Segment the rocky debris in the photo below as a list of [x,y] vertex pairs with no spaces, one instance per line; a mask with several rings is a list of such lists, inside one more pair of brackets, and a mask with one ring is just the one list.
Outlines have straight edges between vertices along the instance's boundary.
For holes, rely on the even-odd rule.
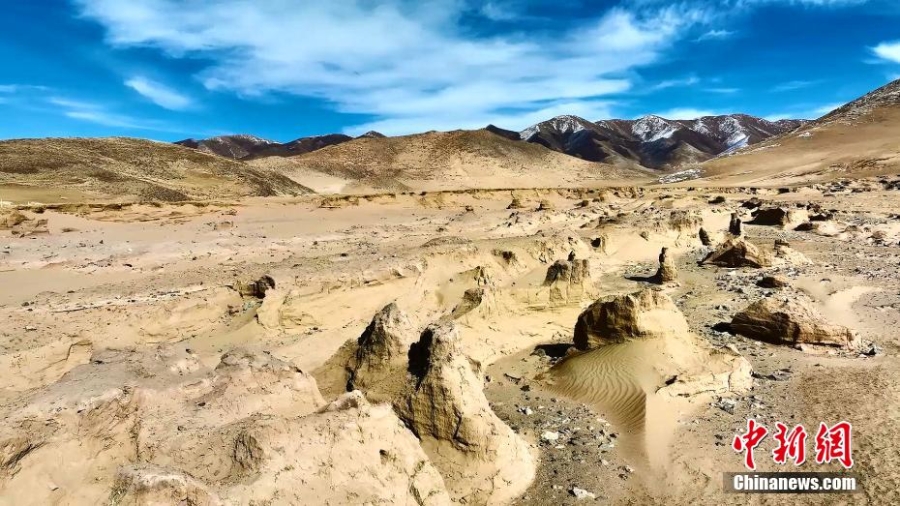
[[570,253],[570,258],[566,260],[558,260],[548,268],[543,285],[549,288],[550,292],[549,296],[552,303],[564,303],[580,301],[586,296],[590,296],[594,292],[588,259],[575,259]]
[[699,230],[698,235],[702,245],[707,247],[712,246],[712,241],[709,234],[702,226]]
[[663,247],[659,256],[659,267],[657,272],[653,277],[653,281],[660,284],[664,284],[676,281],[677,277],[677,269],[674,261],[668,254],[668,248]]
[[700,261],[701,266],[707,264],[731,268],[750,267],[759,268],[767,266],[771,263],[755,245],[743,238],[739,237],[733,237],[720,244],[716,249]]
[[11,234],[16,237],[27,237],[48,234],[49,232],[47,219],[37,218],[30,217],[17,209],[12,209],[4,214],[0,214],[0,230],[9,230]]
[[360,389],[365,390],[370,386],[381,382],[395,374],[405,365],[410,344],[415,341],[416,333],[408,317],[393,301],[378,312],[357,340],[356,349],[347,365],[349,376],[347,383],[348,390]]
[[708,202],[710,205],[714,205],[723,204],[726,202],[726,198],[724,196],[720,195],[709,200]]
[[507,206],[507,209],[521,209],[525,208],[525,206],[519,197],[513,196],[511,203]]
[[234,289],[239,292],[242,297],[252,297],[261,299],[265,297],[267,290],[275,288],[275,281],[270,275],[265,275],[257,280],[248,282],[236,281],[233,286]]
[[789,281],[785,278],[781,276],[774,275],[772,276],[765,276],[759,279],[756,284],[762,288],[784,288],[790,286]]
[[852,348],[858,344],[858,339],[851,330],[846,327],[827,322],[815,308],[810,300],[798,294],[793,294],[789,297],[770,297],[759,300],[734,316],[730,325],[731,332],[754,339],[771,343],[792,345],[813,344]]
[[808,212],[804,209],[788,209],[781,207],[774,207],[770,208],[760,208],[753,212],[753,219],[750,223],[756,225],[781,227],[785,229],[793,229],[809,220]]
[[175,504],[180,505],[203,506],[217,506],[222,504],[221,500],[204,484],[184,474],[148,465],[129,465],[120,469],[116,477],[108,503],[120,506],[149,506]]
[[679,334],[685,334],[689,331],[687,321],[669,297],[660,291],[648,288],[631,294],[607,297],[595,302],[581,313],[576,323],[574,334],[574,346],[580,350],[587,350],[609,344],[623,342],[629,339],[663,337]]
[[552,202],[546,199],[542,199],[539,203],[537,210],[538,211],[554,210],[556,208],[555,207]]
[[738,213],[732,213],[730,218],[729,227],[729,232],[732,236],[737,237],[742,236],[742,222]]
[[474,504],[503,504],[523,493],[534,477],[535,466],[527,445],[492,412],[483,391],[483,380],[476,375],[471,362],[460,350],[458,333],[452,324],[428,326],[419,340],[410,347],[407,386],[394,403],[397,414],[422,441],[422,446],[442,474],[453,501]]

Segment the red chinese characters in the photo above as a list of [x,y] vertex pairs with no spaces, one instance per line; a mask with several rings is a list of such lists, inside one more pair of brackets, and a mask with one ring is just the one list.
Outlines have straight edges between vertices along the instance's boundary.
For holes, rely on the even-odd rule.
[[851,468],[853,464],[851,452],[852,446],[852,427],[850,423],[842,421],[829,428],[825,423],[821,423],[815,438],[816,450],[816,463],[821,464],[828,463],[836,460],[847,469]]
[[775,439],[778,443],[778,447],[772,452],[774,461],[779,464],[785,464],[788,459],[792,459],[795,465],[802,465],[806,458],[805,443],[807,436],[805,428],[801,425],[797,425],[788,432],[787,426],[779,422],[776,425],[777,431],[774,436]]
[[732,446],[736,452],[746,452],[745,457],[745,466],[752,471],[756,469],[754,458],[753,451],[762,441],[768,433],[768,429],[763,426],[758,424],[752,419],[747,419],[747,431],[742,435],[735,436]]
[[[849,470],[853,465],[852,452],[852,425],[848,422],[842,421],[830,427],[826,423],[821,423],[815,436],[815,460],[817,464],[826,464],[836,461]],[[773,462],[784,465],[790,461],[796,466],[802,465],[806,460],[806,442],[808,435],[806,429],[799,424],[791,428],[778,421],[773,436],[778,445],[772,451]],[[748,419],[745,433],[734,436],[732,447],[736,452],[744,453],[745,466],[750,470],[756,470],[754,451],[769,434],[769,429],[752,419]]]

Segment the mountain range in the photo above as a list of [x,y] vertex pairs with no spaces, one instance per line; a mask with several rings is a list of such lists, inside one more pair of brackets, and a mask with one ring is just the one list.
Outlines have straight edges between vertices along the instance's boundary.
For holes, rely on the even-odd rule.
[[[531,126],[520,132],[510,131],[489,124],[484,130],[509,140],[538,144],[554,151],[592,162],[636,164],[651,169],[674,170],[689,164],[702,162],[715,157],[793,130],[806,123],[802,120],[784,120],[773,122],[743,114],[708,116],[693,120],[670,120],[653,115],[634,120],[615,119],[592,122],[576,116],[564,115]],[[188,139],[177,144],[236,160],[251,160],[273,156],[288,157],[302,155],[355,139],[342,133],[300,138],[284,144],[248,135],[229,135],[200,140]],[[362,138],[383,138],[382,133],[368,132]]]

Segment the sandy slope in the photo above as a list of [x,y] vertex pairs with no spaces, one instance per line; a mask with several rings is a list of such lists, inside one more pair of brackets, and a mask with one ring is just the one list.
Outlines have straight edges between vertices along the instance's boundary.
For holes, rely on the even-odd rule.
[[69,138],[65,139],[25,139],[0,142],[0,200],[24,202],[32,201],[49,202],[93,200],[98,201],[171,201],[302,194],[309,190],[280,175],[173,144],[126,138],[107,138],[87,139]]
[[372,190],[414,190],[564,187],[599,185],[634,184],[649,180],[648,171],[628,167],[588,162],[555,152],[538,145],[512,141],[484,130],[470,131],[432,132],[407,136],[383,138],[361,138],[300,156],[282,158],[272,157],[251,161],[252,166],[274,169],[305,185],[323,192],[336,191],[356,193]]

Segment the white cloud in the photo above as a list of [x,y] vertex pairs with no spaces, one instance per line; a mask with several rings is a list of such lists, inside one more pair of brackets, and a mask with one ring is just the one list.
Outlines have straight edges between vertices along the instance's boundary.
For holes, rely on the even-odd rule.
[[776,85],[772,89],[773,92],[783,92],[792,91],[809,87],[817,84],[821,81],[798,80],[794,80]]
[[872,48],[872,52],[881,59],[891,62],[900,63],[900,41],[895,41],[891,42],[883,42]]
[[73,119],[109,127],[140,130],[175,132],[179,131],[161,122],[152,120],[143,120],[109,111],[107,107],[99,103],[55,96],[46,98],[46,102],[61,109],[60,113],[64,116]]
[[502,22],[515,20],[520,17],[516,6],[507,3],[503,3],[495,1],[489,1],[482,6],[479,12],[484,17],[493,21],[500,21]]
[[700,79],[695,76],[691,76],[681,79],[677,79],[665,80],[658,83],[651,88],[655,90],[660,90],[675,87],[686,87],[695,85],[699,83]]
[[720,29],[715,29],[707,32],[702,35],[696,39],[697,41],[718,40],[726,39],[732,37],[736,32],[728,30]]
[[125,81],[125,85],[151,101],[161,107],[172,110],[183,110],[189,108],[193,102],[189,98],[159,83],[141,76],[137,76]]
[[464,2],[346,0],[338,2],[295,2],[288,0],[195,0],[187,3],[174,0],[75,0],[83,15],[105,26],[107,42],[118,47],[153,47],[173,57],[201,57],[214,62],[197,76],[207,88],[233,92],[245,96],[285,93],[321,99],[340,112],[373,116],[366,125],[379,125],[388,134],[410,133],[423,127],[445,129],[473,126],[489,117],[505,128],[524,128],[534,112],[556,108],[561,104],[591,110],[605,96],[629,90],[635,70],[658,61],[662,54],[708,16],[706,10],[679,5],[633,11],[617,7],[555,35],[513,33],[476,37],[459,25]]
[[655,113],[655,115],[666,119],[675,120],[690,120],[708,116],[714,116],[722,114],[722,113],[709,110],[686,107],[681,108],[674,108],[663,112]]
[[831,103],[811,108],[808,104],[795,107],[793,111],[784,112],[772,114],[763,118],[769,121],[776,121],[786,119],[817,119],[844,105],[844,103]]
[[714,88],[708,88],[704,90],[711,93],[722,94],[733,94],[737,93],[741,91],[739,88],[718,87]]

